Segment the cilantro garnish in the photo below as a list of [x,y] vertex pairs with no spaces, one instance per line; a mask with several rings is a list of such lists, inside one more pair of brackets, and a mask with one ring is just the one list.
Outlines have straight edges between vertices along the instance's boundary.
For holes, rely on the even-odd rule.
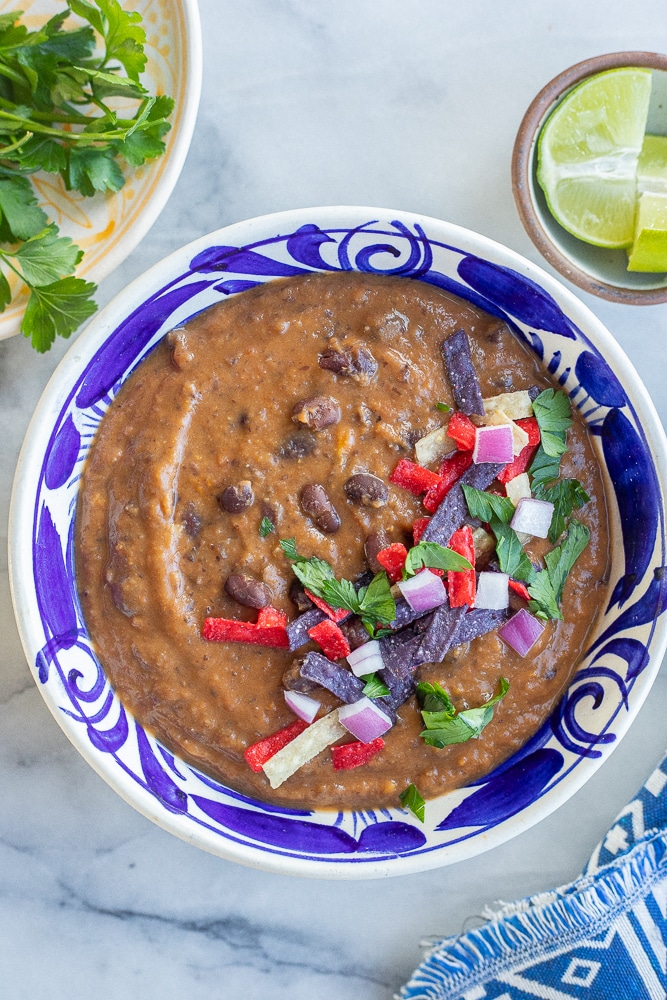
[[547,456],[558,458],[567,450],[566,435],[568,428],[572,425],[572,421],[569,398],[562,390],[556,390],[549,388],[542,391],[533,402],[533,413],[538,422],[540,432],[542,449]]
[[[30,292],[20,329],[38,351],[47,351],[58,335],[67,338],[98,308],[92,300],[95,284],[72,276],[83,255],[70,239],[59,235],[58,229],[39,205],[30,176],[37,171],[60,175],[67,190],[76,190],[87,196],[120,189],[125,182],[122,162],[136,167],[163,153],[173,101],[167,96],[151,97],[139,81],[147,59],[144,50],[146,36],[138,12],[124,11],[117,0],[70,0],[63,11],[32,32],[20,21],[21,11],[0,15],[0,146],[2,153],[0,175],[0,313],[13,299],[6,272],[14,272]],[[64,22],[72,12],[87,22],[81,27],[65,28]],[[126,110],[116,111],[106,102],[111,97],[123,97]]]
[[423,567],[435,568],[454,571],[464,571],[472,568],[469,561],[451,549],[434,542],[420,542],[408,551],[403,570],[403,579],[413,576]]
[[259,530],[259,532],[262,538],[267,537],[274,529],[273,523],[270,518],[264,516],[261,520]]
[[451,407],[446,403],[438,400],[435,404],[435,408],[439,411],[444,412],[451,412]]
[[544,619],[563,619],[559,606],[567,576],[588,543],[590,536],[590,532],[587,526],[574,519],[569,522],[567,533],[561,544],[545,555],[545,569],[535,575],[527,587],[531,598],[528,607],[537,617]]
[[494,707],[506,694],[509,689],[509,682],[504,678],[500,678],[497,693],[482,706],[458,712],[449,695],[440,685],[423,682],[417,685],[417,695],[426,729],[420,734],[426,744],[441,749],[449,745],[463,743],[472,738],[478,738],[493,717]]
[[403,807],[413,813],[423,824],[425,816],[425,801],[416,787],[412,782],[399,796],[400,801]]
[[534,577],[535,570],[515,530],[495,517],[490,520],[490,526],[496,538],[496,552],[498,559],[500,571],[507,574],[513,579],[528,582]]
[[351,582],[345,579],[337,580],[330,565],[324,560],[314,557],[302,557],[296,550],[295,539],[281,539],[280,544],[286,557],[291,560],[294,573],[306,588],[329,603],[332,607],[345,609],[359,616],[370,635],[375,636],[376,625],[387,625],[395,619],[396,607],[387,576],[384,571],[378,573],[368,585],[357,590]]
[[464,483],[462,487],[470,515],[479,519],[484,522],[490,522],[495,518],[506,524],[510,521],[515,511],[514,505],[509,498],[486,492],[470,486]]
[[575,479],[562,479],[547,488],[543,482],[534,483],[532,491],[534,498],[554,503],[554,512],[548,536],[549,540],[552,544],[558,540],[565,529],[567,520],[575,509],[579,509],[589,502],[590,498],[579,481]]
[[390,694],[389,689],[383,681],[378,677],[376,673],[364,675],[359,679],[364,680],[365,684],[362,694],[370,698],[379,698]]

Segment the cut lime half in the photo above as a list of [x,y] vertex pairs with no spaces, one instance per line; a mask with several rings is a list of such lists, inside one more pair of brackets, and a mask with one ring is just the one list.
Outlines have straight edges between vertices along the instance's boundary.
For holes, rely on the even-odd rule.
[[544,192],[550,212],[561,226],[580,239],[595,245],[610,248],[628,247],[632,244],[635,230],[637,164],[644,137],[651,93],[652,75],[649,69],[625,67],[599,73],[583,81],[565,96],[548,118],[539,135],[537,179]]

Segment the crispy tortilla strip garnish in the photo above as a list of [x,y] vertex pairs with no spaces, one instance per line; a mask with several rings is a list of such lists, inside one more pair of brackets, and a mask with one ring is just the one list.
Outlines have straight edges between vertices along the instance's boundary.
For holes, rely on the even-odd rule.
[[483,399],[483,408],[484,416],[489,417],[492,413],[500,411],[509,419],[515,420],[533,416],[532,400],[529,390],[519,390],[509,393],[505,393]]
[[300,668],[300,673],[302,677],[327,689],[342,701],[349,704],[361,698],[363,693],[364,682],[354,675],[349,669],[319,653],[311,650],[305,657]]
[[415,667],[425,663],[441,663],[445,655],[452,646],[459,644],[459,634],[463,619],[468,609],[466,604],[453,608],[446,602],[435,610],[429,627],[424,635],[418,651],[413,661]]
[[347,731],[338,720],[338,709],[311,724],[307,729],[265,763],[263,769],[273,789],[277,788],[288,778],[311,759],[346,735]]
[[418,464],[425,466],[434,462],[457,449],[457,444],[447,433],[447,425],[437,428],[418,440],[415,445],[415,457]]
[[436,542],[446,547],[454,531],[464,523],[476,525],[480,523],[470,516],[462,487],[462,483],[484,491],[490,484],[505,465],[490,462],[471,466],[450,490],[435,511],[422,535],[421,541]]
[[483,416],[485,412],[479,384],[472,359],[468,338],[464,330],[460,329],[444,340],[441,346],[441,351],[457,409],[469,416],[473,414]]

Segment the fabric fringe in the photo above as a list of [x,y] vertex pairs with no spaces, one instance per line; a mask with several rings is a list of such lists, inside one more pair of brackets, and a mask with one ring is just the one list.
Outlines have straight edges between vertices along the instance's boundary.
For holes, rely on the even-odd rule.
[[561,949],[570,942],[574,943],[584,934],[591,936],[605,930],[620,913],[628,911],[649,893],[656,882],[667,877],[667,837],[663,831],[638,842],[630,852],[592,875],[581,878],[569,885],[503,907],[489,923],[457,937],[449,937],[436,942],[408,984],[403,987],[395,1000],[455,1000],[462,992],[489,980],[495,973],[519,961],[523,964],[533,956],[546,958],[550,949]]

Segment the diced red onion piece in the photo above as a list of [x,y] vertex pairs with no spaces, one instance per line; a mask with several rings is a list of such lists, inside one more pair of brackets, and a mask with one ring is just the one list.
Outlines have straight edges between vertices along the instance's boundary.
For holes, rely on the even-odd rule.
[[386,714],[368,697],[363,697],[355,703],[343,706],[338,710],[340,723],[355,737],[364,743],[369,743],[389,730],[393,723]]
[[526,656],[532,647],[541,635],[544,629],[544,624],[522,607],[517,613],[498,629],[497,633],[501,638],[506,643],[522,656]]
[[510,524],[515,531],[542,538],[547,537],[553,516],[554,504],[550,502],[531,498],[520,499]]
[[424,570],[408,580],[398,582],[398,586],[405,599],[413,610],[419,612],[429,610],[444,604],[447,598],[446,590],[440,577],[433,573],[428,569]]
[[479,609],[496,610],[501,610],[509,606],[509,575],[501,572],[482,571],[478,577],[474,607]]
[[291,690],[284,690],[285,701],[288,706],[297,716],[310,724],[315,718],[321,706],[320,702],[313,698],[300,692]]
[[346,658],[354,675],[360,678],[383,668],[384,664],[382,657],[380,643],[376,640],[372,640],[351,651]]
[[475,445],[473,451],[473,463],[477,464],[488,463],[509,463],[514,459],[513,448],[512,425],[506,424],[499,425],[491,425],[478,427],[476,431]]

